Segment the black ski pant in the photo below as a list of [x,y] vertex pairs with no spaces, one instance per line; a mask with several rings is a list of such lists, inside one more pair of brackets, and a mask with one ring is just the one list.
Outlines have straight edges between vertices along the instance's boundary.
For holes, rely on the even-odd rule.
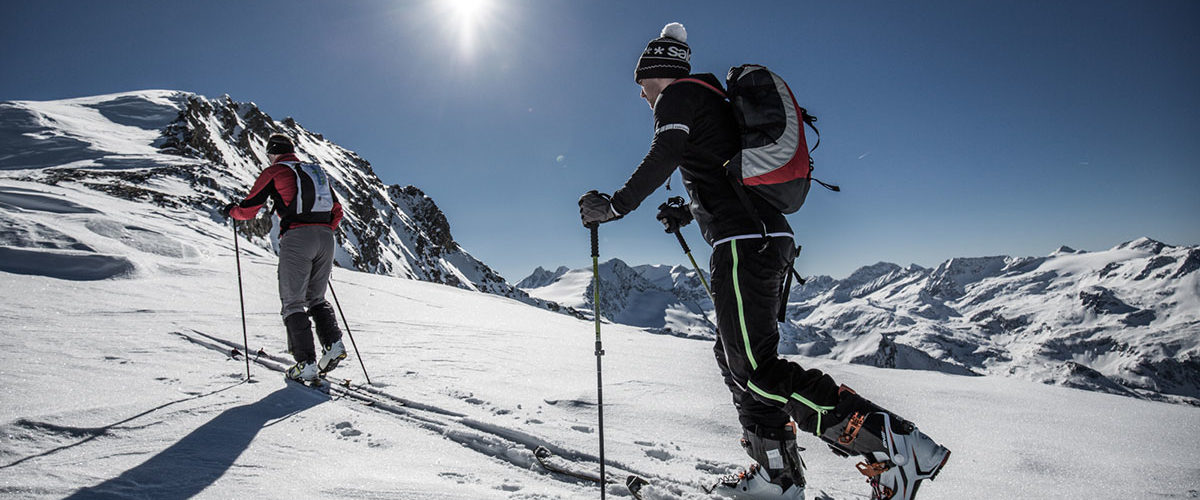
[[779,333],[777,320],[786,274],[793,263],[793,240],[788,237],[771,237],[765,244],[762,238],[737,239],[720,243],[714,247],[710,268],[719,335],[714,350],[718,365],[732,396],[742,426],[753,432],[779,430],[793,418],[801,430],[812,433],[830,424],[820,422],[821,417],[833,409],[838,400],[838,386],[830,376],[814,369],[805,369],[797,364],[780,358],[778,354]]

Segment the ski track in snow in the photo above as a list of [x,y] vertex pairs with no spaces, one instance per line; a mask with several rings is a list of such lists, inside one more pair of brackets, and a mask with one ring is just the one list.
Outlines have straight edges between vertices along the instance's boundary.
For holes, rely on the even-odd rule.
[[[540,443],[567,457],[595,460],[596,434],[574,430],[595,428],[593,325],[516,303],[438,285],[339,271],[334,276],[375,387],[363,386],[353,353],[332,375],[354,377],[353,385],[397,411],[368,406],[349,392],[331,397],[283,383],[278,372],[289,359],[278,352],[283,342],[273,294],[273,263],[244,263],[251,352],[265,346],[268,355],[252,367],[253,383],[243,383],[245,360],[226,357],[230,347],[242,349],[231,253],[220,253],[195,261],[174,259],[179,267],[226,268],[200,277],[157,275],[87,283],[8,273],[0,313],[18,327],[0,340],[11,388],[0,421],[0,496],[61,497],[77,494],[153,492],[155,498],[225,498],[246,487],[269,499],[306,494],[348,498],[586,498],[596,496],[595,485],[541,471],[530,453]],[[1200,468],[1189,464],[1190,448],[1156,431],[1171,421],[1184,440],[1198,436],[1196,409],[1010,380],[881,369],[803,358],[807,366],[824,369],[916,420],[956,452],[944,475],[922,488],[922,499],[992,497],[988,492],[1009,492],[1001,498],[1037,498],[1050,491],[1054,498],[1105,498],[1108,492],[1149,491],[1162,498],[1189,498]],[[747,462],[736,445],[736,424],[706,343],[605,326],[605,397],[607,454],[611,468],[684,481],[654,487],[652,498],[703,498],[694,487]],[[849,461],[833,457],[811,437],[800,436],[811,482],[809,498],[865,498],[866,489]],[[1113,480],[1077,479],[1079,467],[1099,470]],[[345,492],[321,479],[293,479],[309,475],[355,485]],[[444,316],[447,306],[478,313],[478,317]],[[147,478],[163,474],[182,477],[178,484],[156,483]],[[1094,452],[1064,461],[1085,440]],[[902,380],[911,386],[890,397],[884,388]],[[980,478],[971,471],[981,468],[1005,472]],[[613,497],[624,495],[622,485],[610,485]],[[181,334],[211,345],[182,341]],[[213,332],[210,340],[192,331]]]
[[[597,456],[584,451],[567,449],[553,444],[553,440],[520,430],[475,419],[464,414],[394,396],[387,391],[363,384],[356,385],[348,379],[330,377],[330,388],[336,399],[352,399],[411,424],[443,436],[463,446],[485,455],[507,462],[522,469],[533,469],[538,466],[533,451],[540,446],[545,446],[558,456],[566,459],[582,470],[599,470],[599,460]],[[689,496],[700,498],[699,494],[688,494],[701,486],[681,484],[648,471],[635,470],[617,461],[605,460],[613,482],[610,487],[616,495],[624,495],[620,488],[624,477],[633,474],[655,480],[657,488],[675,491],[674,496],[665,497],[661,496],[647,498],[684,498]],[[191,333],[173,332],[188,341],[214,351],[227,354],[241,348],[235,343],[216,338],[203,332],[193,331]],[[252,357],[252,362],[282,374],[291,362],[282,356],[256,355]],[[646,455],[665,461],[672,457],[664,450],[648,449]],[[467,396],[464,401],[479,406],[483,401]],[[358,435],[358,431],[341,431],[342,436]],[[565,476],[556,478],[568,482],[577,482],[572,477]],[[340,429],[351,427],[348,423],[334,425]],[[552,478],[557,474],[552,471],[546,471]],[[504,415],[510,412],[501,411],[492,413]],[[638,443],[652,447],[653,443]],[[577,429],[583,426],[572,426]]]

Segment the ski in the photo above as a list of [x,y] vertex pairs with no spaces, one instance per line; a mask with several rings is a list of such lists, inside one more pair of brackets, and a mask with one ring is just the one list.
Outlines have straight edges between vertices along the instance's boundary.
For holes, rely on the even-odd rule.
[[636,475],[629,475],[625,482],[627,488],[633,497],[638,500],[644,500],[641,491],[645,486],[649,485],[648,481]]
[[678,484],[660,484],[663,482],[656,480],[652,481],[635,474],[627,477],[625,481],[626,486],[632,496],[638,500],[648,500],[643,489],[652,484],[660,487],[665,486],[671,486],[667,489],[677,494],[682,494],[686,491],[693,491],[697,489],[701,491],[706,495],[713,495],[722,483],[722,481],[718,481],[710,486],[704,486],[693,484],[688,484],[686,488],[680,488]]
[[284,373],[284,378],[288,383],[293,384],[300,385],[316,391],[326,395],[331,395],[331,388],[330,390],[331,383],[323,377],[320,377],[311,381],[303,381],[292,379],[285,374]]
[[[556,454],[545,446],[539,446],[533,454],[542,468],[550,472],[593,483],[600,484],[601,480],[598,472],[586,467],[575,461],[570,460]],[[623,482],[632,496],[639,500],[643,500],[641,489],[651,483],[637,474],[629,474]],[[618,484],[623,483],[618,477],[609,474],[606,484]],[[610,463],[607,468],[611,470],[613,467]]]
[[[602,482],[598,473],[592,472],[579,467],[577,463],[573,462],[555,454],[544,446],[539,446],[534,450],[534,455],[539,464],[546,470],[552,472],[576,478],[581,480],[590,481],[598,484]],[[608,482],[617,482],[610,478]]]
[[[322,375],[320,379],[325,383],[320,392],[329,391],[330,395],[339,398],[349,398],[365,405],[377,408],[392,413],[403,413],[402,408],[413,405],[419,409],[430,409],[374,387],[352,384],[350,379]],[[224,353],[232,359],[238,359],[242,354],[232,342],[197,330],[188,330],[192,333],[173,332],[186,340],[193,343],[212,350]],[[288,382],[300,384],[302,383],[287,379],[286,372],[292,361],[283,356],[269,354],[262,349],[249,359],[254,363],[280,373]],[[462,416],[451,412],[443,412],[456,416]]]

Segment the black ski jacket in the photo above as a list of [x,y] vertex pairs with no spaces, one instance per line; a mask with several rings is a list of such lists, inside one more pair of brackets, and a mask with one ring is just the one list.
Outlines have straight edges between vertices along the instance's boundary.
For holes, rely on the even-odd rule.
[[[644,200],[669,179],[676,167],[680,168],[684,186],[691,199],[690,209],[709,245],[730,237],[778,233],[793,233],[784,216],[765,201],[748,192],[758,216],[749,212],[734,190],[732,182],[722,165],[740,149],[739,133],[730,103],[712,90],[695,83],[677,81],[667,86],[660,95],[654,107],[654,136],[648,153],[624,185],[612,195],[612,206],[616,212],[623,215],[635,210]],[[714,75],[705,73],[688,76],[706,82],[717,88],[724,88]]]

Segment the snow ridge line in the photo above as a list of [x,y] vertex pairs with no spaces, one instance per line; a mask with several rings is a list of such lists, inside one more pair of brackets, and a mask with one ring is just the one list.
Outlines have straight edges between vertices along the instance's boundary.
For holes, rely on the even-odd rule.
[[[533,453],[539,447],[543,447],[564,458],[591,468],[599,469],[598,458],[588,453],[566,448],[529,433],[473,419],[466,415],[393,395],[377,388],[361,385],[352,385],[348,379],[328,377],[330,393],[338,399],[349,398],[360,402],[368,407],[393,416],[426,430],[436,433],[475,451],[510,463],[523,469],[540,472],[564,482],[576,483],[587,482],[577,478],[558,474],[541,466]],[[190,328],[191,334],[178,331],[170,332],[187,341],[228,356],[233,349],[241,350],[242,345]],[[654,479],[658,485],[670,485],[683,489],[700,486],[645,471],[640,471],[613,460],[606,460],[606,468],[612,469],[615,477],[631,475]],[[250,359],[254,363],[283,374],[291,363],[285,358],[264,352]],[[626,490],[620,481],[611,483],[614,492]]]

